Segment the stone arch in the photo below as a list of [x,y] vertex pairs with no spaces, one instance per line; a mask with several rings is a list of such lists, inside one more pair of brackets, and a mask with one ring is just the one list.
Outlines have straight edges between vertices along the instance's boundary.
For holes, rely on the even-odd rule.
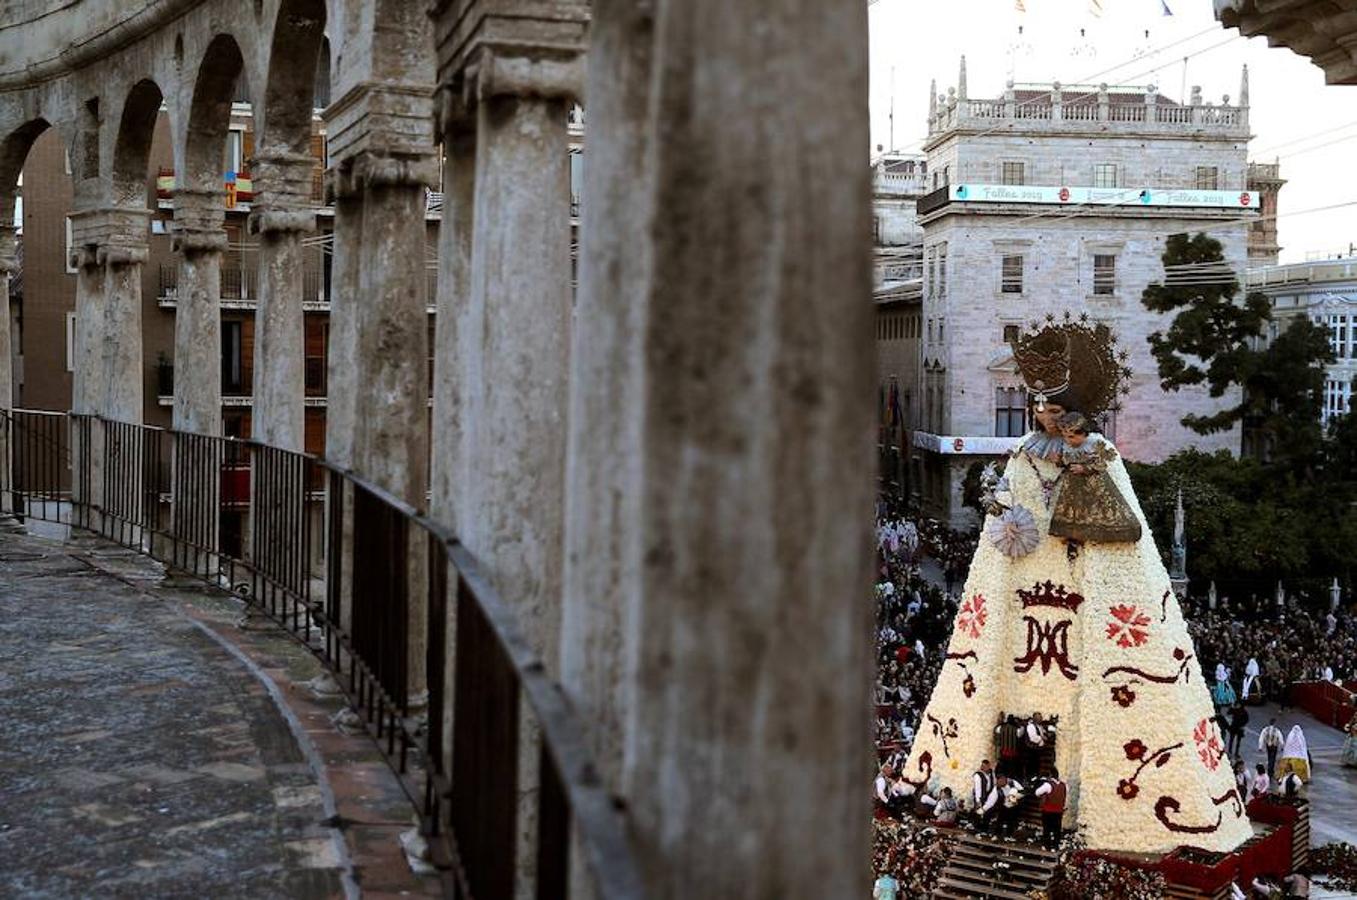
[[112,201],[115,205],[144,206],[147,190],[147,172],[149,156],[156,120],[163,98],[159,86],[151,79],[142,79],[133,85],[123,105],[112,157],[111,181]]
[[45,118],[37,117],[26,122],[6,135],[0,145],[0,226],[9,225],[13,220],[16,204],[16,184],[30,150],[35,142],[51,125]]
[[267,80],[261,100],[263,127],[257,138],[257,149],[261,152],[304,154],[309,152],[316,76],[325,37],[326,9],[324,0],[282,0],[274,25],[267,66]]
[[186,135],[183,166],[179,181],[180,187],[209,188],[218,186],[222,176],[223,150],[238,79],[246,77],[242,52],[234,37],[228,34],[219,34],[212,39],[203,55],[192,90]]
[[30,149],[39,136],[50,127],[50,123],[41,116],[28,121],[11,131],[0,143],[0,196],[11,196]]

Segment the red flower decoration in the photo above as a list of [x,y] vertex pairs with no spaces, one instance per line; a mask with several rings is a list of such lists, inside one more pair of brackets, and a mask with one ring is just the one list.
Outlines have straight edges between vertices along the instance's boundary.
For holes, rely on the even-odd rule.
[[1106,636],[1120,647],[1127,648],[1144,644],[1149,636],[1148,630],[1151,620],[1149,616],[1140,611],[1138,607],[1131,605],[1119,605],[1111,608],[1110,613],[1113,619],[1107,626]]
[[1128,779],[1123,779],[1118,782],[1117,791],[1118,795],[1123,799],[1128,801],[1132,800],[1138,795],[1139,789],[1138,785]]
[[1111,699],[1124,708],[1126,708],[1133,704],[1136,698],[1136,693],[1126,685],[1119,685],[1111,687]]
[[957,623],[958,631],[969,634],[973,638],[979,638],[988,617],[985,598],[981,594],[977,594],[964,603],[959,612]]
[[1139,760],[1143,759],[1148,749],[1146,745],[1139,739],[1134,739],[1124,745],[1124,751],[1128,760]]
[[1225,754],[1225,750],[1213,723],[1207,719],[1203,719],[1195,726],[1193,734],[1194,740],[1197,744],[1198,754],[1205,766],[1210,770],[1216,770]]

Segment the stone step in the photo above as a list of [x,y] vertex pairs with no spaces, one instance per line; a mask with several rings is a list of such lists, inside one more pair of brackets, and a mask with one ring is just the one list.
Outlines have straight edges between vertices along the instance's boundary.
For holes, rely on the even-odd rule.
[[1042,887],[1052,879],[1054,872],[1040,872],[1022,871],[1015,867],[1002,872],[1002,877],[992,862],[984,864],[960,861],[956,861],[948,866],[946,871],[961,877],[974,878],[975,880],[987,882],[991,881],[1022,886],[1026,889]]
[[1000,850],[1007,850],[1017,854],[1037,859],[1048,860],[1054,863],[1058,861],[1058,854],[1038,845],[1024,842],[1010,843],[995,840],[987,836],[973,835],[966,835],[958,842],[958,846],[974,847],[985,853],[992,853],[996,848]]
[[1012,855],[998,854],[979,854],[972,852],[961,852],[953,851],[952,858],[973,864],[988,866],[997,861],[1003,861],[1015,868],[1041,875],[1049,874],[1054,871],[1056,867],[1054,863],[1043,861],[1035,861]]
[[997,900],[1030,900],[1029,893],[1020,886],[1015,885],[1013,889],[995,884],[959,877],[944,873],[934,893],[934,897],[939,896],[938,891],[942,890],[953,892],[947,895],[973,898],[997,898]]

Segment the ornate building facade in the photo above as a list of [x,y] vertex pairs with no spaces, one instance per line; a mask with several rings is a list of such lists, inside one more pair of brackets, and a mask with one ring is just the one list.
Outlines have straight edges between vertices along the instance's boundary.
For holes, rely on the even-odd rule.
[[998,97],[970,97],[963,59],[957,87],[932,99],[926,145],[931,192],[917,204],[924,231],[923,340],[917,384],[914,484],[925,509],[958,523],[968,520],[960,496],[964,471],[977,460],[1006,451],[1027,428],[1027,398],[1007,348],[1025,328],[1049,315],[1084,314],[1113,326],[1134,375],[1122,409],[1104,426],[1129,459],[1155,461],[1187,446],[1238,451],[1238,430],[1202,437],[1179,424],[1184,414],[1208,412],[1226,401],[1194,389],[1163,393],[1145,337],[1170,321],[1143,308],[1139,297],[1147,284],[1164,279],[1161,257],[1169,234],[1206,231],[1223,244],[1226,259],[1242,270],[1247,255],[1249,225],[1257,219],[1260,200],[1248,184],[1248,83],[1245,69],[1238,101],[1206,102],[1197,87],[1183,106],[1150,87],[1010,85]]

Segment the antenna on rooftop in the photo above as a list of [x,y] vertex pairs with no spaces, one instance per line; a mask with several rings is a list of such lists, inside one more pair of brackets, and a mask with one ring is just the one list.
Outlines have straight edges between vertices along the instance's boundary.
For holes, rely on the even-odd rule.
[[889,122],[889,136],[888,145],[893,153],[896,147],[894,139],[894,123],[895,101],[895,67],[891,66],[891,73],[890,101]]

